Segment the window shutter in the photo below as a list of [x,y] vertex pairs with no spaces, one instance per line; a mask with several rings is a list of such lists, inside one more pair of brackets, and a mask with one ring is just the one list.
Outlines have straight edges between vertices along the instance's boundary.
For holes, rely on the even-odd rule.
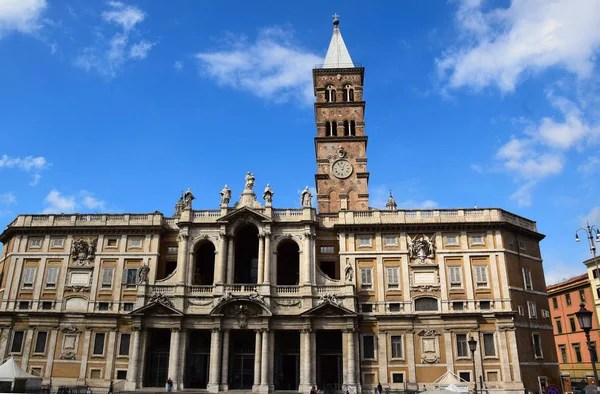
[[35,267],[27,267],[24,274],[24,279],[23,279],[25,284],[33,284],[34,279],[35,275],[36,269]]
[[57,282],[57,280],[59,269],[58,267],[52,267],[48,269],[47,278],[46,284],[55,285]]
[[102,278],[102,285],[112,285],[114,273],[114,268],[110,267],[105,267],[104,269],[103,267]]
[[125,267],[122,272],[122,278],[121,283],[123,284],[127,284],[127,275],[128,271]]

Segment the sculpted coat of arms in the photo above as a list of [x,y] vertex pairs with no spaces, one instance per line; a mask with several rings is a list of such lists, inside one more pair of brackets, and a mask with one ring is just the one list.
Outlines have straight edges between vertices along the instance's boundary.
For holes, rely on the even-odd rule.
[[80,265],[85,265],[89,264],[90,260],[93,260],[95,256],[97,244],[97,238],[87,241],[80,239],[74,241],[72,248],[72,253],[73,259],[75,264]]
[[435,245],[434,241],[433,236],[431,238],[424,234],[418,239],[416,235],[415,238],[411,238],[410,235],[407,235],[408,241],[408,247],[409,255],[411,259],[419,260],[421,263],[425,263],[428,259],[433,259],[435,255]]

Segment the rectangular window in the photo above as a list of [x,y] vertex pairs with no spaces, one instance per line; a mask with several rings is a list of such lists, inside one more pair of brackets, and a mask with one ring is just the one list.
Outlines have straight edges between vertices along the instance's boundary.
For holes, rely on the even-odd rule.
[[464,302],[460,301],[456,302],[456,301],[452,303],[452,306],[453,310],[457,310],[460,311],[464,310]]
[[390,303],[389,306],[389,311],[392,312],[400,312],[401,310],[401,304],[399,303]]
[[398,238],[395,236],[389,235],[387,235],[383,237],[384,245],[386,247],[397,247],[398,245]]
[[361,248],[368,248],[372,247],[372,238],[369,236],[359,236],[358,239],[358,247]]
[[21,353],[24,336],[24,331],[16,331],[13,334],[13,336],[10,353]]
[[102,271],[102,279],[101,288],[104,289],[111,289],[112,287],[114,276],[114,267],[104,267]]
[[491,302],[489,301],[480,301],[479,304],[481,310],[490,310],[491,308]]
[[170,254],[178,254],[178,247],[176,246],[169,246],[167,249],[167,253]]
[[48,301],[43,301],[42,304],[42,309],[45,310],[51,310],[52,308],[52,302]]
[[404,374],[402,373],[392,373],[392,382],[395,383],[404,383]]
[[126,311],[133,311],[134,303],[127,302],[123,304],[123,310]]
[[468,357],[469,355],[468,350],[469,352],[466,334],[456,334],[456,339],[457,357]]
[[449,235],[445,235],[445,244],[448,246],[459,246],[459,239],[458,235],[454,234],[447,234]]
[[492,382],[497,382],[498,380],[498,372],[496,371],[487,371],[486,373],[487,377],[487,381]]
[[570,317],[569,320],[571,332],[576,332],[577,330],[575,320],[573,317]]
[[32,288],[34,283],[35,277],[37,271],[37,267],[27,267],[24,269],[23,278],[23,288]]
[[101,379],[101,372],[103,372],[99,369],[91,369],[90,372],[90,379]]
[[143,238],[141,237],[131,237],[129,240],[129,247],[132,248],[142,248],[143,240]]
[[361,268],[360,271],[361,278],[361,282],[360,284],[361,290],[369,290],[373,288],[373,283],[372,279],[373,273],[373,269],[371,268]]
[[459,378],[462,380],[469,382],[471,381],[471,373],[469,372],[459,372]]
[[64,244],[65,240],[64,238],[52,238],[51,241],[51,248],[54,249],[60,249],[64,248]]
[[38,332],[37,335],[34,349],[34,353],[41,354],[45,353],[46,349],[46,344],[48,332]]
[[561,356],[562,362],[563,363],[568,363],[568,357],[565,345],[560,345],[559,348]]
[[538,358],[543,358],[542,348],[541,339],[539,333],[536,333],[532,334],[533,339],[534,353],[535,357]]
[[373,311],[373,305],[371,304],[361,304],[361,311],[364,313],[372,313]]
[[137,283],[137,268],[126,268],[124,274],[124,283],[129,286],[136,285]]
[[581,349],[579,344],[573,344],[573,348],[575,355],[576,360],[579,364],[580,363],[582,362],[582,358]]
[[487,265],[478,265],[474,266],[475,273],[476,287],[479,288],[487,288],[489,287],[488,278],[488,269]]
[[552,299],[553,307],[554,309],[558,309],[558,302],[556,297],[553,297]]
[[119,356],[127,356],[129,355],[130,341],[130,334],[125,333],[121,333],[120,337],[119,352]]
[[127,370],[117,370],[117,380],[126,380],[127,376]]
[[106,240],[106,247],[109,248],[117,248],[118,246],[118,238],[116,237],[108,237]]
[[462,267],[460,266],[449,266],[448,269],[448,273],[450,284],[450,288],[462,288]]
[[99,302],[98,306],[98,310],[101,311],[108,311],[109,309],[109,303],[107,302]]
[[537,310],[536,303],[531,301],[527,301],[529,316],[530,319],[534,319],[537,318]]
[[57,282],[58,281],[59,267],[49,267],[47,271],[45,288],[56,288]]
[[531,272],[529,269],[525,268],[522,269],[523,273],[524,287],[526,290],[531,290],[533,289],[532,282]]
[[42,367],[31,367],[31,373],[32,375],[41,377],[42,375]]
[[566,305],[569,306],[573,305],[572,304],[571,297],[569,293],[565,294]]
[[548,310],[542,309],[541,308],[541,312],[542,318],[549,318],[550,316],[550,314]]
[[403,358],[403,347],[402,336],[391,336],[391,342],[392,358],[396,358],[401,359]]
[[508,243],[510,246],[514,246],[514,239],[511,237],[508,238]]
[[484,355],[487,357],[494,357],[496,356],[496,352],[494,334],[490,333],[485,334],[484,332],[483,336],[484,350]]
[[596,288],[596,290],[598,298],[600,298],[600,287]]
[[582,289],[580,290],[579,291],[579,295],[581,303],[585,303],[586,301],[585,291]]
[[32,249],[40,249],[42,246],[42,238],[30,238],[29,241],[29,248]]
[[562,323],[560,319],[556,319],[556,325],[557,333],[560,334],[563,332]]
[[519,249],[524,250],[526,250],[526,245],[525,241],[519,240]]
[[484,236],[480,234],[478,235],[471,235],[471,245],[485,245],[485,243]]
[[389,267],[386,269],[387,277],[387,289],[393,290],[397,290],[400,288],[399,273],[399,267]]
[[93,350],[93,355],[102,355],[104,354],[105,334],[106,333],[95,333],[94,339]]
[[520,316],[524,316],[524,310],[523,306],[520,306],[519,304],[518,308],[518,312]]
[[19,309],[21,310],[25,310],[29,309],[30,302],[28,301],[19,301]]
[[321,246],[320,249],[320,253],[329,254],[336,252],[334,246]]
[[374,341],[375,339],[373,335],[364,335],[362,336],[363,344],[363,358],[366,359],[375,359],[375,343]]

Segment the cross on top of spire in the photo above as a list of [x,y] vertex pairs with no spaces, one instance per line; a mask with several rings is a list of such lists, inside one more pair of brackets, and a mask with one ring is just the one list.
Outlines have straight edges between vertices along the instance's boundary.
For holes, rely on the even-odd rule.
[[335,27],[336,25],[336,28],[339,24],[339,14],[335,13],[331,16],[334,18],[333,23]]

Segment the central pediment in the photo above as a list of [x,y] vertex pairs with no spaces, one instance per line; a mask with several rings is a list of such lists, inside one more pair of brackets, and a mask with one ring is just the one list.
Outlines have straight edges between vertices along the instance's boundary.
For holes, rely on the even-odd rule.
[[221,222],[225,222],[244,221],[244,220],[249,222],[254,221],[263,222],[273,222],[272,218],[260,212],[249,207],[243,207],[235,210],[223,216],[216,221]]
[[324,301],[318,305],[302,313],[300,316],[307,317],[355,317],[359,315],[337,303],[332,302],[328,301]]

